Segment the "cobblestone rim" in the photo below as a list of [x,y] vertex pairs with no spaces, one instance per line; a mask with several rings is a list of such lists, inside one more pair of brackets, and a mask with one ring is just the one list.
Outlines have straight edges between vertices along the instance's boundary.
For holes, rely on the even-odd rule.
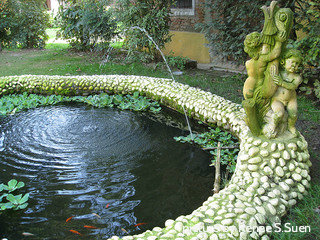
[[[121,239],[144,239],[151,240],[162,239],[191,240],[242,239],[260,239],[265,240],[270,239],[264,226],[274,223],[280,223],[282,217],[290,207],[294,206],[298,199],[302,199],[310,185],[310,179],[309,170],[311,163],[309,159],[308,146],[304,138],[300,133],[296,138],[288,139],[276,139],[270,140],[252,136],[244,120],[244,111],[240,105],[208,92],[167,79],[136,76],[110,75],[102,76],[27,76],[18,76],[0,77],[0,94],[18,93],[25,92],[40,94],[82,95],[95,94],[103,92],[128,94],[138,91],[142,94],[180,112],[185,108],[189,115],[210,125],[218,125],[231,132],[240,139],[240,150],[237,160],[236,170],[227,186],[217,194],[210,197],[197,209],[187,216],[180,216],[174,220],[166,220],[164,228],[156,227],[141,234],[132,236],[126,236]],[[110,239],[120,239],[115,236]]]

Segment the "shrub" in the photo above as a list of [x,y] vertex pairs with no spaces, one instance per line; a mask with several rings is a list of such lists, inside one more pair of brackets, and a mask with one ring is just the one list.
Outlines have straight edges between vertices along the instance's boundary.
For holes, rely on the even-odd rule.
[[301,51],[304,57],[304,69],[303,73],[304,83],[300,88],[300,90],[305,91],[310,94],[311,93],[315,93],[316,97],[320,99],[320,81],[319,83],[320,75],[320,0],[311,0],[309,1],[303,1],[302,3],[306,11],[299,12],[300,19],[303,24],[301,29],[305,33],[305,37],[295,42],[296,47]]
[[48,25],[49,21],[49,16],[45,9],[43,4],[38,1],[33,1],[5,0],[3,6],[3,11],[1,11],[0,26],[0,37],[1,45],[7,47],[35,48],[41,48],[45,46],[45,41],[48,37],[45,31]]
[[[271,1],[259,0],[254,1],[250,0],[235,1],[231,0],[205,0],[204,7],[208,15],[203,23],[197,24],[198,29],[205,35],[213,52],[223,57],[224,59],[233,60],[239,64],[243,64],[247,58],[247,54],[243,51],[243,42],[247,34],[256,31],[260,32],[262,30],[264,18],[261,10],[259,9],[264,5],[269,5]],[[293,9],[295,0],[283,1],[285,0],[278,0],[280,7],[289,7]]]
[[115,9],[117,18],[121,24],[121,28],[125,36],[125,44],[129,49],[129,54],[134,53],[134,50],[147,51],[154,57],[158,55],[158,51],[155,46],[145,33],[138,29],[132,29],[132,27],[138,27],[145,30],[160,48],[172,39],[169,35],[170,12],[171,0],[117,0]]
[[91,48],[96,48],[98,45],[98,43],[108,44],[112,38],[116,35],[116,21],[112,17],[111,13],[104,1],[93,1],[84,0],[71,4],[65,8],[61,7],[58,16],[61,30],[60,33],[63,38],[71,40],[71,46],[75,48],[83,50]]

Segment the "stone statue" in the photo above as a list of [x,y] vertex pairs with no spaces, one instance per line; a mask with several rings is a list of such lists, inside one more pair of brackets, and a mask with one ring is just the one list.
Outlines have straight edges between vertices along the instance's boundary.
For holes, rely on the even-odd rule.
[[[244,99],[243,104],[246,114],[246,121],[252,133],[256,136],[263,135],[269,138],[273,138],[278,137],[288,130],[294,137],[296,134],[295,125],[297,113],[296,95],[295,90],[301,82],[301,78],[297,73],[297,68],[301,61],[301,57],[297,50],[292,50],[286,49],[286,45],[293,23],[293,12],[287,8],[279,8],[276,1],[272,1],[269,7],[263,6],[262,8],[265,18],[264,27],[261,33],[255,32],[248,34],[244,42],[245,47],[244,49],[251,59],[246,62],[246,66],[248,77],[245,82],[243,90]],[[278,70],[281,66],[281,71]]]

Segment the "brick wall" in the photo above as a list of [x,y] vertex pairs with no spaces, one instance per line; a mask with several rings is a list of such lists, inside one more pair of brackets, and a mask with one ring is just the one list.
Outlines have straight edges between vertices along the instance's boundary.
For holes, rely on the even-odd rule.
[[[202,22],[203,22],[204,18],[204,11],[202,5],[203,1],[205,0],[194,0],[194,6],[195,4],[194,10],[192,15],[188,14],[184,15],[173,15],[171,18],[171,23],[170,30],[181,31],[195,32],[199,32],[199,31],[195,29],[195,24]],[[173,12],[175,12],[174,9]]]

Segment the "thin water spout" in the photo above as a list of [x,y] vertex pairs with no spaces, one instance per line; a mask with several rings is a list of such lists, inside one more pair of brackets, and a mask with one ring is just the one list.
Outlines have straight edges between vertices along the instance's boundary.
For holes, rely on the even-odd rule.
[[[144,33],[148,38],[154,45],[156,48],[160,53],[165,63],[168,70],[171,75],[172,80],[175,81],[175,79],[171,69],[163,53],[157,44],[145,29],[138,26],[134,26],[129,28],[130,29],[137,29]],[[188,127],[190,134],[191,139],[193,139],[193,136],[191,128],[187,114],[185,109],[183,105],[182,106],[184,112]]]

